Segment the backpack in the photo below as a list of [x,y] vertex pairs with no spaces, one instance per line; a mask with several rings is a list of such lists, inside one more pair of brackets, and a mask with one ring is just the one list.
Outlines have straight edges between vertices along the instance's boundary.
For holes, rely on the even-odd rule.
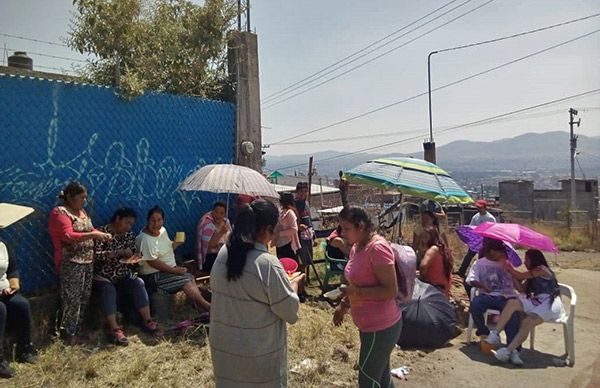
[[398,290],[399,292],[397,298],[400,305],[403,305],[411,301],[416,277],[416,254],[411,246],[409,246],[392,243],[390,245],[394,253],[396,274],[398,283]]
[[378,243],[384,243],[390,246],[394,254],[394,258],[398,292],[396,299],[399,305],[403,305],[407,303],[411,300],[416,276],[416,255],[414,251],[411,247],[388,242],[388,241],[381,237]]

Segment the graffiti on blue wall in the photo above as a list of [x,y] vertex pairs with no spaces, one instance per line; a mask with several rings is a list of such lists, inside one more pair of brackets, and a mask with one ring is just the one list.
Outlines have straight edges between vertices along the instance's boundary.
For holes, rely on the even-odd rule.
[[[57,204],[57,194],[69,180],[80,180],[88,189],[88,210],[96,226],[106,223],[117,206],[130,206],[138,210],[137,231],[143,226],[146,210],[157,204],[166,210],[166,227],[172,234],[177,230],[186,231],[188,236],[194,236],[195,224],[202,213],[208,210],[215,197],[206,193],[181,192],[176,188],[186,176],[203,165],[211,163],[228,163],[232,161],[235,118],[234,106],[230,104],[187,97],[150,93],[132,101],[123,101],[109,88],[31,78],[0,75],[0,135],[3,139],[0,157],[0,202],[10,202],[35,207],[34,215],[0,232],[0,237],[11,246],[21,268],[25,291],[34,291],[52,286],[55,281],[52,265],[52,250],[46,228],[48,211]],[[189,239],[178,253],[189,256],[193,250],[194,239]]]

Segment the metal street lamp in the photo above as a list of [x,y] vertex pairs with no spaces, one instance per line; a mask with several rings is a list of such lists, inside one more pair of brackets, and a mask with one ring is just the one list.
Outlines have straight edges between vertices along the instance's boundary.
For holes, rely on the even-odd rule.
[[431,73],[430,64],[431,56],[439,52],[437,51],[433,51],[429,53],[428,58],[428,89],[429,111],[429,130],[430,128],[429,137],[429,141],[433,143],[434,141],[432,127],[432,114],[431,93]]

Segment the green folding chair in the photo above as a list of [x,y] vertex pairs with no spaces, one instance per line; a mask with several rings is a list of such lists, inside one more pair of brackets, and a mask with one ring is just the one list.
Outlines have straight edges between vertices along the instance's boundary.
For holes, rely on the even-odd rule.
[[329,257],[327,253],[327,241],[322,241],[320,245],[323,251],[326,264],[326,268],[323,281],[323,287],[326,291],[329,287],[329,280],[331,276],[336,275],[343,275],[345,267],[347,263],[347,259],[338,259]]

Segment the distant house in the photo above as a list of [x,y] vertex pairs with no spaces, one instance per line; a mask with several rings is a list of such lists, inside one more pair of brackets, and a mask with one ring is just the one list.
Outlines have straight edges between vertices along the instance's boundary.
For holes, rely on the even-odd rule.
[[[533,180],[507,180],[499,183],[499,201],[506,217],[536,220],[547,220],[551,221],[564,220],[569,208],[571,183],[570,179],[564,179],[559,181],[561,185],[559,189],[535,189]],[[576,179],[576,207],[579,220],[595,220],[598,216],[598,179]]]

